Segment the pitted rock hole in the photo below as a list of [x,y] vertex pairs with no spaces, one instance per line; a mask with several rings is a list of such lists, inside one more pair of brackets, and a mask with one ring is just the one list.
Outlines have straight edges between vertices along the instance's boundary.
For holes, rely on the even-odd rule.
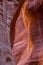
[[7,57],[6,60],[7,64],[9,62],[11,62],[11,58],[9,57]]
[[29,65],[38,65],[39,63],[39,61],[33,61],[35,62],[30,62]]

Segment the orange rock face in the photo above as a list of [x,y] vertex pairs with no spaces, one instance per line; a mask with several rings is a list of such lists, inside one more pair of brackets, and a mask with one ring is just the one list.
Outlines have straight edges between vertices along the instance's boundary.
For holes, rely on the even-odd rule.
[[[20,15],[17,21],[15,26],[15,39],[14,39],[14,45],[13,46],[12,52],[14,56],[14,60],[16,65],[38,65],[39,64],[39,65],[43,65],[43,30],[42,30],[43,29],[43,12],[42,11],[43,11],[43,8],[39,8],[42,7],[42,5],[38,7],[38,9],[35,10],[33,9],[33,10],[31,8],[28,10],[28,12],[26,12],[24,11],[24,8],[23,8],[24,13],[20,13]],[[30,21],[30,26],[29,27],[27,26],[28,28],[25,27],[24,23],[26,22],[26,23],[28,23],[27,25],[29,24]],[[32,43],[34,47],[29,48],[29,46],[32,40]],[[29,21],[29,19],[30,17],[28,16],[30,14],[31,17],[33,16],[33,18],[30,18],[35,20],[31,20]],[[28,41],[28,37],[31,38],[31,41],[30,40]],[[27,16],[27,18],[25,18],[25,16]],[[25,5],[23,7],[25,7]],[[29,13],[28,15],[27,13]],[[28,19],[27,21],[26,19]],[[30,30],[28,31],[28,29]],[[28,32],[30,33],[28,34]],[[24,18],[23,18],[24,15]],[[30,41],[30,43],[29,42]],[[33,13],[32,12],[33,12]],[[26,14],[25,13],[26,13]],[[29,34],[30,34],[30,35]],[[29,36],[28,35],[29,35]]]

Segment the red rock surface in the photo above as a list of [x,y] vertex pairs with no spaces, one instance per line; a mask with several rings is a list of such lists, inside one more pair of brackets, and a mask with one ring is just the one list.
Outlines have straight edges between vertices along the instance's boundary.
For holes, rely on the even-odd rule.
[[[14,25],[15,29],[13,28],[15,32],[15,33],[13,34],[14,35],[14,40],[13,43],[14,43],[14,45],[12,44],[13,45],[12,52],[11,52],[11,44],[10,43],[12,43],[10,39],[10,35],[9,35],[10,34],[10,26],[11,26],[11,22],[12,22],[13,16],[15,13],[17,9],[19,6],[21,0],[18,1],[18,0],[13,0],[9,2],[9,0],[3,0],[3,2],[0,1],[0,65],[14,65],[15,62],[15,65],[38,65],[40,60],[40,65],[43,65],[43,8],[42,5],[41,5],[42,8],[41,9],[42,9],[42,11],[41,10],[39,10],[39,12],[37,12],[37,14],[36,14],[36,21],[34,23],[31,24],[31,26],[30,26],[30,31],[29,31],[31,35],[31,38],[32,38],[33,44],[34,45],[34,48],[31,48],[30,51],[28,50],[28,35],[24,25],[24,22],[22,17],[22,12],[20,12],[20,15],[18,16],[18,18],[16,22],[15,26]],[[34,0],[33,2],[31,2],[31,0],[30,0],[30,4],[27,4],[30,5],[31,3],[34,3],[34,1],[36,1],[36,5],[34,6],[34,4],[31,5],[31,6],[28,7],[27,5],[27,9],[30,8],[29,10],[31,10],[34,13],[35,10],[34,10],[34,7],[35,7],[36,10],[37,7],[35,7],[38,4],[39,4],[38,6],[42,3],[42,0],[38,0],[38,3],[37,0]],[[41,12],[41,15],[39,14],[38,13],[40,13]],[[32,9],[30,7],[32,7]],[[39,9],[40,9],[40,6]],[[13,57],[12,54],[13,54]],[[14,60],[13,60],[14,57]],[[33,6],[34,6],[34,7]],[[18,11],[19,11],[19,10]],[[15,18],[14,18],[15,19]],[[13,27],[13,26],[12,26]],[[12,38],[13,39],[13,38]]]
[[[14,40],[14,46],[13,46],[13,49],[12,52],[14,56],[14,61],[15,61],[16,65],[38,65],[41,60],[42,63],[40,63],[40,65],[43,65],[43,30],[42,29],[43,29],[43,14],[42,15],[40,10],[38,15],[38,11],[36,15],[36,19],[35,22],[31,23],[31,26],[30,26],[30,31],[29,31],[31,35],[31,37],[33,42],[34,48],[32,50],[30,50],[30,52],[28,51],[28,49],[27,49],[27,44],[28,44],[28,35],[26,29],[25,30],[24,23],[23,23],[22,14],[21,13],[16,23],[16,25],[15,25],[15,40]],[[31,9],[30,9],[31,10]],[[34,10],[33,11],[34,11]],[[41,14],[41,15],[40,14]],[[32,51],[32,52],[31,52]]]

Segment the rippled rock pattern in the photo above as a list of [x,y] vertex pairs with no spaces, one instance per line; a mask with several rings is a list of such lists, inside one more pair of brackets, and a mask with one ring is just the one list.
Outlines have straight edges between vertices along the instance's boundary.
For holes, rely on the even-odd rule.
[[[27,53],[27,43],[28,43],[28,35],[23,22],[23,18],[22,18],[22,11],[20,13],[19,17],[18,17],[18,20],[16,21],[16,25],[15,25],[15,39],[14,39],[14,46],[13,46],[13,50],[12,50],[15,59],[14,60],[16,64],[16,65],[43,65],[43,7],[42,7],[43,5],[41,5],[39,6],[39,3],[38,4],[36,3],[35,7],[36,6],[36,8],[34,7],[34,4],[32,4],[31,0],[30,0],[30,4],[28,4],[30,7],[27,6],[27,10],[28,10],[28,12],[32,13],[33,14],[33,16],[35,15],[36,19],[34,22],[31,22],[31,25],[30,25],[30,31],[29,31],[31,36],[31,38],[33,42],[34,48],[33,49],[32,52],[29,58],[29,52]],[[39,7],[38,9],[36,5],[38,5]],[[30,4],[32,4],[31,6]],[[40,8],[42,8],[40,9]],[[32,0],[33,1],[33,0]],[[34,0],[35,1],[35,0]],[[37,1],[37,0],[36,0]],[[25,6],[25,5],[24,5]],[[37,8],[37,9],[36,8]],[[36,11],[37,10],[37,11]]]

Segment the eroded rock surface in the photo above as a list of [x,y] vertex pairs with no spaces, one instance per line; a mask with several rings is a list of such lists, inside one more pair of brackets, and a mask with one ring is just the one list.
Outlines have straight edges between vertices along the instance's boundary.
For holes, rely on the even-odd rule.
[[2,0],[4,1],[0,1],[0,65],[14,65],[14,59],[12,55],[11,47],[10,38],[10,34],[9,36],[10,32],[9,33],[10,30],[10,25],[12,17],[13,14],[12,14],[14,11],[14,6],[12,1],[12,3],[7,1],[8,0]]

